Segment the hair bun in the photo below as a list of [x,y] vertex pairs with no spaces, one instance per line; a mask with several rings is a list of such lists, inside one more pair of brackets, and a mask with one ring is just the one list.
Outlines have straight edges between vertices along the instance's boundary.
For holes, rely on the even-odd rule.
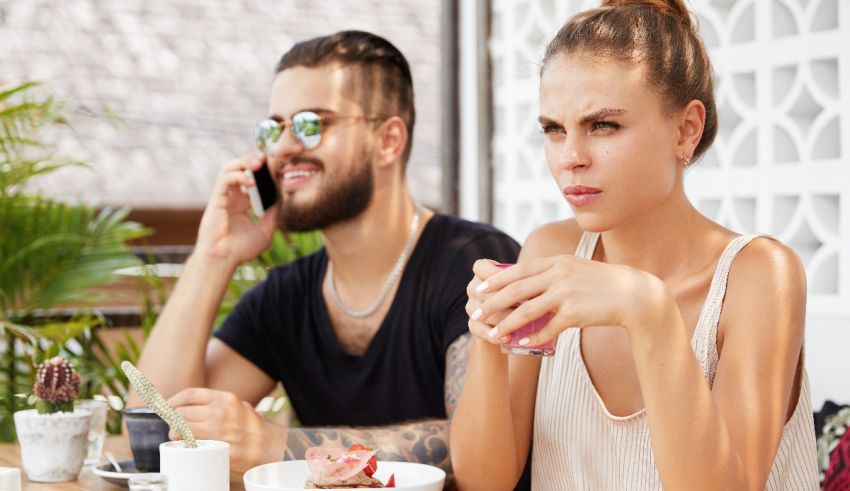
[[690,13],[683,0],[603,0],[602,7],[608,7],[631,6],[641,6],[654,8],[679,20],[685,26],[690,29],[692,25]]

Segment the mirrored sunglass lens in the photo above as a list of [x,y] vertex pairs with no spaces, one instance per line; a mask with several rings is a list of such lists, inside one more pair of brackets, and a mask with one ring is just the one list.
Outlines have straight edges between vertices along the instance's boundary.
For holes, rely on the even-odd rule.
[[292,130],[294,135],[298,138],[305,147],[311,149],[317,147],[321,140],[322,125],[319,116],[315,113],[307,111],[299,113],[293,116]]
[[269,120],[265,120],[259,123],[257,127],[255,136],[258,147],[262,150],[264,150],[268,144],[277,142],[280,138],[281,132],[279,122],[270,119]]

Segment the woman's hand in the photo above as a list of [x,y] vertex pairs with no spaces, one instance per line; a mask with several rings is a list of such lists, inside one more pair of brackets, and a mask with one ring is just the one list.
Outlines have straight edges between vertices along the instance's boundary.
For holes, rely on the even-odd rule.
[[556,337],[570,327],[613,326],[631,327],[651,325],[651,316],[661,311],[672,299],[664,283],[655,276],[629,267],[592,261],[569,255],[561,255],[530,260],[502,270],[490,260],[478,260],[474,266],[475,277],[469,287],[470,299],[466,309],[470,315],[470,331],[480,337],[485,336],[495,343],[503,342],[510,333],[528,323],[550,313],[554,316],[541,330],[519,341],[519,345],[538,346]]
[[479,339],[494,344],[499,344],[508,340],[507,335],[502,338],[487,336],[494,326],[509,315],[513,311],[513,307],[504,308],[498,311],[492,311],[485,319],[481,318],[474,320],[472,318],[473,313],[480,308],[485,300],[493,296],[493,294],[480,290],[479,286],[503,270],[505,266],[501,266],[496,261],[485,259],[476,261],[474,268],[475,275],[468,285],[467,289],[468,299],[466,306],[466,311],[470,318],[468,325],[471,333]]

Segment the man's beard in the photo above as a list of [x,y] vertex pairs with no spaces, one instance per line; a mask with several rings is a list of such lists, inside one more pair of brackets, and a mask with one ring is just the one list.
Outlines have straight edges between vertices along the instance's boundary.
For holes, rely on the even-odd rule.
[[[374,178],[372,172],[372,167],[367,161],[362,161],[362,165],[343,178],[329,179],[324,187],[320,189],[317,198],[310,203],[297,205],[287,200],[285,195],[281,197],[280,204],[278,225],[281,230],[287,232],[297,232],[324,229],[332,225],[350,220],[362,213],[369,205],[374,189]],[[324,172],[325,166],[321,165],[323,176],[328,177]]]

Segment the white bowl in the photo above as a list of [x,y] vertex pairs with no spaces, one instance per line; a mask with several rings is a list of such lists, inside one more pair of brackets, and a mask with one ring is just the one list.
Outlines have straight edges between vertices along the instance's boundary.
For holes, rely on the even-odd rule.
[[[258,466],[251,469],[244,474],[243,479],[246,491],[302,491],[309,474],[307,463],[303,460],[270,463]],[[446,475],[442,469],[424,464],[403,462],[379,461],[374,477],[385,483],[391,474],[395,474],[396,489],[410,491],[442,491]],[[363,489],[378,489],[376,488],[359,488]]]

